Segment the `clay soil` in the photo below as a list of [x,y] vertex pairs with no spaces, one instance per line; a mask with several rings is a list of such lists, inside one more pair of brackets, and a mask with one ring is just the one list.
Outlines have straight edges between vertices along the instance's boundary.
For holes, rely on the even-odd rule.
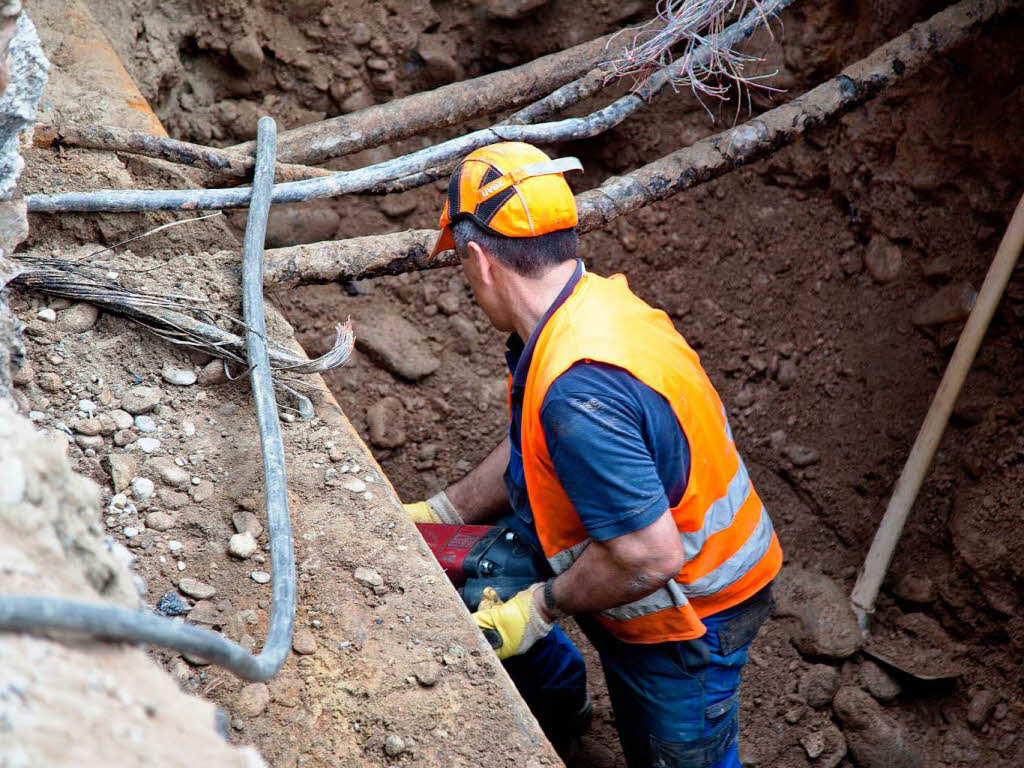
[[[946,286],[967,281],[977,290],[1013,206],[1024,164],[1009,116],[1021,113],[1020,17],[1003,22],[857,113],[757,165],[635,214],[581,240],[581,256],[596,273],[625,272],[637,294],[666,309],[700,356],[729,409],[738,444],[776,524],[789,564],[822,573],[849,589],[960,330],[960,321],[918,328],[910,321],[916,309]],[[496,22],[474,3],[338,1],[160,4],[139,0],[128,4],[91,3],[117,22],[107,27],[127,66],[173,136],[226,145],[250,138],[257,113],[272,113],[286,127],[524,61],[604,33],[650,12],[645,3],[551,2],[523,22]],[[903,690],[885,704],[929,765],[1019,765],[1024,763],[1024,674],[1023,542],[1018,521],[1024,495],[1024,387],[1024,271],[1018,269],[993,322],[896,556],[874,620],[878,634],[903,625],[908,614],[928,615],[964,670],[957,679],[927,684],[890,671]],[[440,361],[437,371],[414,383],[397,377],[357,353],[349,366],[326,376],[331,389],[404,500],[419,499],[459,477],[497,443],[505,430],[503,338],[489,327],[457,271],[446,270],[345,285],[310,286],[273,295],[310,355],[325,351],[336,319],[352,314],[356,330],[387,314],[402,316],[422,334],[421,347]],[[769,51],[764,71],[779,70],[775,83],[795,95],[941,7],[942,3],[863,1],[799,5],[785,16],[778,48],[763,36],[751,45]],[[810,663],[791,642],[799,622],[784,615],[770,620],[756,642],[745,680],[741,752],[748,766],[815,766],[800,739],[827,726],[832,712],[808,707],[796,689]],[[550,149],[580,157],[587,171],[571,181],[578,192],[718,129],[690,95],[665,93],[637,118],[597,139]],[[435,225],[442,193],[433,185],[395,198],[353,198],[274,212],[271,239],[277,245]],[[622,763],[597,659],[587,650],[596,719],[573,763],[608,767]],[[337,161],[345,168],[408,150],[412,141]],[[261,59],[248,76],[234,44],[252,36]],[[862,683],[863,656],[832,663],[853,686]],[[981,694],[994,702],[980,723],[967,712]],[[732,120],[735,105],[712,106],[719,126]],[[876,256],[887,249],[894,268],[884,275]],[[767,95],[754,94],[754,112],[771,105]],[[259,739],[274,739],[272,723]]]

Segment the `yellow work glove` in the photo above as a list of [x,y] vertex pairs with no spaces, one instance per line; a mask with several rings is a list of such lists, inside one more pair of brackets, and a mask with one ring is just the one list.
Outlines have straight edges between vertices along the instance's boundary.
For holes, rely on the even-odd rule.
[[474,613],[473,617],[477,625],[483,632],[501,660],[523,653],[552,630],[553,624],[544,621],[538,613],[534,601],[533,593],[543,587],[543,583],[536,583],[515,595],[511,600]]
[[442,490],[427,500],[403,505],[405,511],[414,523],[426,523],[460,525],[465,523],[448,497],[446,493]]

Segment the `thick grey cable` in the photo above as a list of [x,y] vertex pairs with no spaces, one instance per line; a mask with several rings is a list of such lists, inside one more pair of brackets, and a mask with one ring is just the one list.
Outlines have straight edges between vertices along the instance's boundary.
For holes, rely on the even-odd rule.
[[[476,149],[500,141],[522,141],[537,144],[545,144],[593,137],[617,125],[638,111],[648,99],[669,83],[684,59],[654,74],[641,95],[630,93],[588,116],[532,125],[499,125],[473,132],[405,156],[352,171],[341,171],[330,176],[274,185],[272,204],[297,203],[319,198],[366,192],[380,185],[422,172],[459,158]],[[246,207],[253,192],[249,186],[225,189],[189,190],[99,190],[91,192],[28,195],[26,200],[29,212],[195,210],[207,210]],[[733,47],[754,32],[767,18],[788,6],[793,0],[776,0],[771,8],[753,10],[716,37],[719,47]],[[710,58],[713,48],[705,45],[694,55],[698,58]]]
[[257,154],[252,201],[246,227],[243,255],[243,312],[247,327],[247,350],[263,457],[266,505],[273,575],[270,623],[264,648],[257,657],[220,634],[152,614],[105,605],[48,597],[22,596],[0,596],[0,629],[37,633],[64,630],[110,640],[158,645],[201,658],[226,668],[245,680],[262,681],[273,677],[285,661],[291,645],[295,610],[295,566],[285,479],[284,455],[270,371],[263,304],[263,251],[275,160],[276,128],[272,118],[264,117],[258,123]]

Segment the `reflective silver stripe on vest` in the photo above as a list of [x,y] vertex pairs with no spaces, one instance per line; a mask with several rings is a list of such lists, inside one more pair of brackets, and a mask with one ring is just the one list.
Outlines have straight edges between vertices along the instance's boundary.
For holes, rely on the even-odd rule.
[[550,564],[556,574],[560,574],[569,568],[592,541],[588,538],[581,542],[548,558]]
[[732,524],[739,510],[750,495],[751,487],[749,475],[742,458],[738,458],[738,469],[728,484],[725,495],[713,502],[705,514],[702,527],[699,531],[679,533],[684,549],[686,562],[693,560],[701,550],[710,536],[726,529]]
[[692,583],[683,586],[687,595],[692,598],[710,596],[726,588],[744,576],[752,567],[756,565],[767,552],[772,540],[773,528],[769,515],[762,505],[760,512],[760,519],[757,527],[740,549],[717,567]]
[[607,618],[618,620],[627,620],[637,618],[672,607],[681,607],[687,604],[687,598],[683,591],[683,586],[673,579],[668,582],[665,586],[645,597],[630,603],[603,611],[601,615]]

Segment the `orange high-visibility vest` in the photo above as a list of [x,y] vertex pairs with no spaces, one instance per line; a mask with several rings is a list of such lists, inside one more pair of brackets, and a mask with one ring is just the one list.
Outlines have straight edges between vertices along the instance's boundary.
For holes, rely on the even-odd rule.
[[772,580],[780,569],[783,555],[776,534],[733,441],[723,405],[695,354],[664,313],[649,306],[630,291],[626,279],[619,274],[608,279],[585,273],[568,300],[551,315],[536,341],[523,398],[521,441],[527,491],[539,539],[556,574],[569,568],[591,542],[576,511],[558,479],[546,445],[540,412],[546,392],[556,378],[578,361],[594,361],[620,367],[668,400],[688,441],[691,459],[689,479],[681,501],[671,509],[685,552],[685,563],[677,576],[661,589],[637,601],[601,612],[597,617],[616,637],[628,642],[647,643],[692,639],[706,632],[700,618],[732,607],[755,594]]

